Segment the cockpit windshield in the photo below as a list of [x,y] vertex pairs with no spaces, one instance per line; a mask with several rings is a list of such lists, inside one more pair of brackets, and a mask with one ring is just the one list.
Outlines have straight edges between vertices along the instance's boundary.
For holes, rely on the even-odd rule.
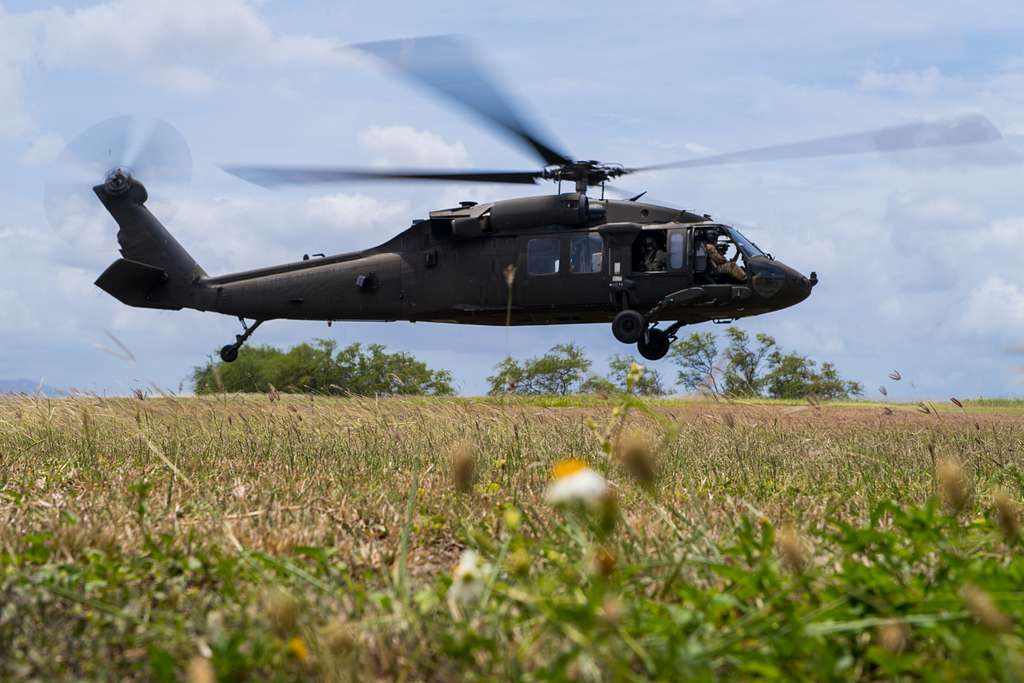
[[732,227],[728,227],[729,233],[733,240],[746,257],[765,256],[763,251],[736,229]]

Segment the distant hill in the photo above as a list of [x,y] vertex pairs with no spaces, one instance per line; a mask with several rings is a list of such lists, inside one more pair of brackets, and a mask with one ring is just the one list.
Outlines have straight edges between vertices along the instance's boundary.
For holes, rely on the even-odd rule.
[[52,397],[65,396],[66,392],[60,389],[33,381],[24,379],[0,379],[0,395],[7,394],[28,394],[32,395],[39,394]]

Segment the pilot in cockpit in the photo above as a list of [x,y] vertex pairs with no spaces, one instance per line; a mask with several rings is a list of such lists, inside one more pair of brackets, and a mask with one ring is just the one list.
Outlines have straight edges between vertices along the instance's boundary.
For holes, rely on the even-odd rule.
[[[741,252],[727,239],[723,238],[716,241],[708,241],[703,245],[714,271],[732,278],[740,282],[746,282],[747,274],[743,267],[737,263]],[[730,259],[728,255],[731,245],[734,251]]]

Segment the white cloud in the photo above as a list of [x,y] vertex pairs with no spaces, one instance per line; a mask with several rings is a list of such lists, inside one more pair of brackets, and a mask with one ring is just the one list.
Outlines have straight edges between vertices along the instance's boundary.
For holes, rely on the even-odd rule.
[[890,72],[873,69],[869,69],[862,74],[859,80],[859,86],[866,91],[873,91],[892,92],[917,96],[930,95],[936,93],[943,84],[944,79],[942,73],[937,67],[932,66],[918,71],[911,70]]
[[963,314],[960,320],[960,328],[969,336],[984,336],[1010,342],[1018,342],[1024,335],[1024,287],[998,276],[989,276],[971,291]]
[[17,28],[16,24],[0,4],[0,100],[3,104],[0,108],[0,141],[17,138],[31,132],[33,127],[32,119],[27,110],[23,98],[23,82],[22,65],[29,51],[29,43]]
[[19,155],[19,161],[25,165],[36,166],[51,163],[58,158],[65,145],[65,141],[63,137],[57,134],[45,133],[36,137],[29,146]]
[[275,33],[258,12],[258,4],[247,0],[115,0],[76,9],[55,8],[8,14],[0,6],[0,102],[0,139],[16,139],[34,131],[37,127],[23,100],[26,72],[37,67],[58,70],[112,72],[120,78],[136,77],[149,84],[183,96],[203,95],[216,88],[225,69],[292,65],[313,66],[337,66],[351,61],[336,41],[307,35]]
[[192,97],[204,95],[215,89],[219,84],[218,80],[200,69],[182,65],[171,65],[164,67],[155,67],[145,72],[144,79],[152,85],[186,96]]
[[52,9],[25,14],[24,20],[40,33],[39,56],[50,67],[73,68],[87,65],[121,71],[134,66],[191,65],[203,64],[210,66],[225,62],[237,64],[340,64],[343,60],[334,41],[307,36],[277,35],[259,14],[254,3],[243,0],[114,0],[75,10]]
[[369,196],[338,193],[310,198],[304,202],[303,213],[307,220],[314,224],[320,224],[336,230],[348,232],[361,232],[363,228],[375,228],[381,225],[392,225],[395,234],[409,225],[409,206],[407,202],[400,201],[387,203]]
[[714,154],[714,149],[698,143],[683,143],[683,149],[692,154],[702,156]]
[[38,317],[18,292],[6,289],[0,289],[0,310],[4,311],[0,319],[0,330],[6,335],[12,335],[21,334],[39,327]]
[[[308,198],[260,192],[252,195],[227,198],[181,198],[165,201],[149,201],[148,207],[204,269],[213,274],[259,267],[300,259],[303,253],[331,253],[375,246],[410,226],[410,211],[408,203],[383,201],[366,195],[337,194],[323,195]],[[109,252],[116,248],[113,232],[108,236]]]
[[437,134],[407,126],[372,126],[359,133],[359,142],[367,151],[375,156],[376,163],[398,166],[427,166],[447,168],[464,167],[468,164],[467,150],[462,142],[449,143]]

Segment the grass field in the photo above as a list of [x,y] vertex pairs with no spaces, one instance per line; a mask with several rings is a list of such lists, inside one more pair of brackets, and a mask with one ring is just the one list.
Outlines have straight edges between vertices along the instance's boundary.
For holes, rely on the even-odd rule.
[[[1018,404],[926,406],[741,404],[623,399],[573,401],[222,396],[202,398],[0,399],[0,679],[277,680],[633,679],[1020,680],[1024,675],[1024,578],[1018,502],[1024,489],[1024,407]],[[553,467],[569,482],[583,470],[609,491],[578,489],[579,502],[552,503]]]

